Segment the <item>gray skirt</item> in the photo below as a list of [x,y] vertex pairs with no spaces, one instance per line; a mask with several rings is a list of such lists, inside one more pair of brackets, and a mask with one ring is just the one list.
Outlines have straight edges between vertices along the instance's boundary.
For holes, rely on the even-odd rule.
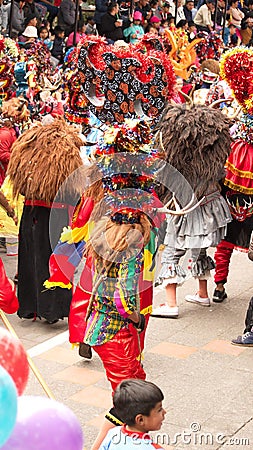
[[227,203],[218,191],[206,196],[206,201],[201,205],[191,212],[182,216],[177,216],[167,215],[167,229],[164,244],[179,249],[187,249],[216,247],[226,234],[227,224],[232,220]]

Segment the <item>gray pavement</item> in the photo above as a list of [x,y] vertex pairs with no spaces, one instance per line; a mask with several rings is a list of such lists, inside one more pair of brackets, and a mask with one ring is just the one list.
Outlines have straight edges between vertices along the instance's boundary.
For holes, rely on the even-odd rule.
[[[228,299],[222,304],[212,304],[210,308],[203,307],[185,302],[183,297],[188,293],[196,293],[196,281],[191,279],[178,289],[179,307],[179,319],[151,318],[148,329],[143,363],[149,381],[154,381],[163,390],[165,398],[164,403],[167,413],[161,432],[154,434],[154,439],[168,449],[208,450],[227,449],[253,449],[253,410],[252,406],[253,390],[253,348],[243,348],[232,346],[229,341],[243,331],[244,318],[248,303],[253,293],[252,277],[253,265],[244,254],[235,252],[232,257],[229,279],[227,286]],[[99,359],[95,354],[91,361],[80,358],[76,349],[72,349],[67,340],[67,320],[61,321],[54,325],[48,325],[44,320],[40,321],[21,320],[15,315],[7,316],[56,399],[71,408],[78,418],[82,426],[85,439],[85,448],[89,450],[97,433],[105,412],[111,403],[110,387]],[[25,395],[46,395],[37,379],[31,372]],[[16,257],[7,257],[3,251],[0,255],[4,262],[7,274],[12,277],[16,271]],[[154,303],[157,305],[165,300],[165,292],[156,287]],[[210,279],[209,292],[211,297],[214,287],[214,283]]]

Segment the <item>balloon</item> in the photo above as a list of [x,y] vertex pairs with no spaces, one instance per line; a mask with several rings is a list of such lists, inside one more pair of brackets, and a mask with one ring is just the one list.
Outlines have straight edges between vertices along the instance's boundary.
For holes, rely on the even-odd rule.
[[6,371],[10,374],[16,386],[18,393],[18,395],[22,395],[27,383],[29,374],[29,366],[26,353],[24,348],[22,344],[19,339],[11,335],[11,333],[2,327],[0,327],[0,366],[4,367]]
[[2,367],[0,367],[0,447],[5,443],[11,434],[15,424],[17,415],[17,392],[16,387],[12,379],[6,370]]
[[81,426],[77,418],[69,408],[61,403],[46,397],[34,396],[22,396],[18,398],[18,413],[15,427],[9,439],[0,450],[83,450],[83,436]]

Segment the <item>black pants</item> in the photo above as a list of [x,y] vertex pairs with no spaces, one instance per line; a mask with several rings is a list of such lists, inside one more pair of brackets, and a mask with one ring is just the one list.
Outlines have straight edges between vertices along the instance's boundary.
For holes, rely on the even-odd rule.
[[246,313],[245,322],[245,327],[244,333],[248,332],[253,330],[253,297],[252,297],[249,303],[248,308]]

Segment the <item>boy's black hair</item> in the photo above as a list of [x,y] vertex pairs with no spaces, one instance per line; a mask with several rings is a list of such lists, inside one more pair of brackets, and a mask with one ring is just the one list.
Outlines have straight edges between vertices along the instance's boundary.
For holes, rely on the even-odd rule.
[[57,27],[56,25],[53,31],[56,36],[57,36],[65,30],[61,27],[57,25]]
[[160,388],[153,383],[137,379],[129,379],[121,382],[117,387],[114,394],[113,401],[115,409],[122,421],[129,426],[135,425],[135,419],[138,414],[141,414],[145,416],[149,416],[152,409],[165,398]]

